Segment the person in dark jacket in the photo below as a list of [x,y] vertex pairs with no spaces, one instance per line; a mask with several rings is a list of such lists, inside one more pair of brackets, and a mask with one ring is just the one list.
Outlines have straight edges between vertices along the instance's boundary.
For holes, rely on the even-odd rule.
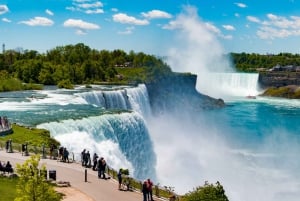
[[149,194],[148,188],[148,184],[147,180],[145,180],[142,186],[143,200],[144,201],[148,201],[148,192]]
[[122,190],[121,186],[122,188],[122,169],[119,169],[118,176],[117,174],[119,185],[119,190]]
[[95,171],[97,166],[97,162],[98,156],[96,153],[94,153],[93,158],[93,168],[91,168]]

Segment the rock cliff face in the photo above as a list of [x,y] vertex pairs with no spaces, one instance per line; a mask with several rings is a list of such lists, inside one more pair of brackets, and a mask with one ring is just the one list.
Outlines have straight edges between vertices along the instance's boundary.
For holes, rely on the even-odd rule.
[[171,75],[152,82],[146,84],[149,95],[150,103],[152,110],[155,114],[166,112],[171,112],[190,111],[196,111],[205,109],[209,109],[220,108],[225,106],[223,99],[215,99],[200,93],[196,90],[196,85],[197,77],[196,75],[180,73],[174,73]]
[[260,85],[262,88],[273,87],[279,87],[291,85],[300,85],[300,72],[265,72],[259,74],[259,81]]

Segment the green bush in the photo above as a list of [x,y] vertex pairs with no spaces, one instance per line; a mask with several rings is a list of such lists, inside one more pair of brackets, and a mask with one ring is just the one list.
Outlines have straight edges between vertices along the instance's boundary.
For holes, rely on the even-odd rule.
[[58,86],[58,88],[73,89],[74,87],[71,82],[70,80],[63,80],[59,82],[57,86]]
[[205,182],[204,186],[197,187],[197,188],[183,196],[181,200],[184,201],[229,201],[226,195],[225,194],[225,190],[224,190],[222,185],[218,182],[216,182],[215,186],[214,184],[210,184],[207,182]]
[[295,86],[283,86],[285,87],[281,87],[275,88],[277,87],[271,87],[266,90],[265,91],[262,95],[264,96],[279,97],[285,98],[298,99],[300,98],[300,88]]
[[61,196],[54,191],[54,186],[49,183],[46,178],[47,172],[45,165],[39,166],[40,159],[39,155],[32,156],[22,164],[17,164],[16,167],[17,174],[19,175],[19,179],[16,190],[17,194],[15,200],[16,201],[58,201],[63,200]]

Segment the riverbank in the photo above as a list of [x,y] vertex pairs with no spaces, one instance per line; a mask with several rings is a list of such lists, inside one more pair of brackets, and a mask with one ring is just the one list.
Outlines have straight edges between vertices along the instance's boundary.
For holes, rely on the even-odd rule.
[[292,99],[300,99],[300,86],[292,85],[287,85],[289,86],[277,87],[271,87],[265,90],[263,94],[261,94],[261,96],[265,96],[276,97]]

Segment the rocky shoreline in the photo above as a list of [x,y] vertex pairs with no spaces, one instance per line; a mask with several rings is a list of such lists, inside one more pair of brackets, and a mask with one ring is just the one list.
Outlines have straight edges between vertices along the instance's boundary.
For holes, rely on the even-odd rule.
[[259,73],[259,84],[261,88],[265,90],[261,95],[262,96],[278,97],[282,98],[295,99],[300,99],[300,72],[276,71],[272,71],[268,72],[263,72]]
[[272,71],[268,72],[260,72],[259,75],[259,83],[262,88],[275,87],[281,87],[291,85],[296,85],[300,86],[300,72],[275,71]]

